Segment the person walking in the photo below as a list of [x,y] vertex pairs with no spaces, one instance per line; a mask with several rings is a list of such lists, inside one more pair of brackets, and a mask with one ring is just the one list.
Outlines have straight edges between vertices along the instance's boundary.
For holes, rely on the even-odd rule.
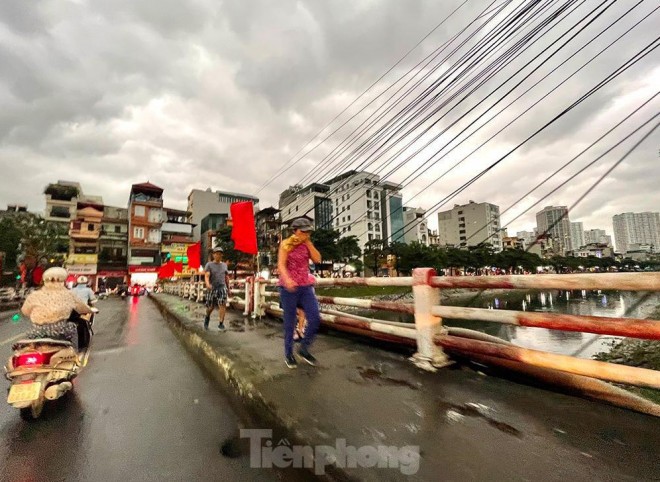
[[284,314],[284,333],[285,365],[290,368],[296,368],[297,362],[293,352],[293,334],[297,324],[297,307],[301,306],[307,320],[307,325],[297,354],[305,361],[311,365],[316,365],[316,358],[308,351],[314,339],[320,323],[319,305],[314,292],[313,281],[310,277],[309,264],[310,257],[314,263],[321,263],[321,255],[311,241],[310,236],[313,229],[311,222],[306,218],[296,218],[291,225],[295,234],[282,241],[278,253],[278,262],[280,298]]
[[224,320],[226,312],[227,292],[227,287],[229,283],[228,276],[228,268],[226,263],[222,262],[223,248],[217,247],[212,251],[213,261],[207,263],[204,269],[205,275],[205,284],[207,289],[206,304],[206,315],[204,321],[204,328],[208,329],[211,314],[213,309],[217,307],[219,314],[219,323],[218,327],[221,332],[225,330]]

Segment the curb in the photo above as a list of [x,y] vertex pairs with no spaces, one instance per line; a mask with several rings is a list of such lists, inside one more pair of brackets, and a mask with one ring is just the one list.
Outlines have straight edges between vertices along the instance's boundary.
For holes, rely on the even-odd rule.
[[[263,396],[261,391],[241,375],[235,359],[214,349],[199,333],[187,326],[186,318],[170,310],[158,296],[150,296],[167,322],[169,327],[191,355],[225,390],[237,411],[250,420],[273,429],[274,432],[280,431],[286,433],[288,439],[295,445],[315,446],[316,442],[300,435],[293,425],[279,414],[278,410]],[[331,465],[325,466],[326,474],[322,476],[315,475],[316,479],[323,480],[354,481],[358,479],[350,475],[344,470]],[[306,469],[312,473],[314,469]]]

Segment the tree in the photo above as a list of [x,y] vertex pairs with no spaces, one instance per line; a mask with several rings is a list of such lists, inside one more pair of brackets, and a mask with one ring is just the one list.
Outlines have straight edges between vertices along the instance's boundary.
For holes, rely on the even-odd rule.
[[340,237],[340,232],[330,229],[319,229],[312,232],[311,239],[314,245],[319,251],[322,257],[322,260],[333,262],[336,260],[341,258],[341,253],[338,245],[338,241]]
[[437,269],[439,268],[441,257],[439,252],[436,248],[427,246],[418,242],[414,242],[408,245],[401,243],[397,243],[393,247],[397,257],[397,271],[406,274],[410,274],[414,268],[423,267],[431,267]]
[[386,255],[387,243],[380,239],[374,239],[369,241],[365,245],[365,264],[366,264],[373,269],[373,274],[377,277],[382,258]]
[[362,252],[359,246],[359,239],[355,236],[347,236],[349,237],[340,238],[337,244],[339,251],[339,257],[344,263],[352,262],[361,256]]
[[21,232],[16,225],[13,218],[8,216],[0,220],[0,252],[4,252],[3,269],[12,269],[16,267],[16,259],[19,252],[19,247],[22,237]]
[[20,247],[19,252],[27,257],[31,257],[35,258],[44,257],[58,261],[62,261],[68,249],[68,225],[64,223],[52,222],[47,221],[41,217],[30,213],[17,213],[4,219],[9,219],[15,228],[20,234]]

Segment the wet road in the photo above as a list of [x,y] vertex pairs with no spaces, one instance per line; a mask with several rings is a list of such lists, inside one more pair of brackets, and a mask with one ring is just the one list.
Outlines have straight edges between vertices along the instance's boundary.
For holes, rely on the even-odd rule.
[[[0,380],[2,397],[0,404],[0,481],[66,481],[233,480],[277,480],[279,474],[249,468],[249,457],[229,458],[220,455],[222,442],[238,433],[239,419],[226,398],[203,373],[170,332],[153,302],[147,298],[123,301],[112,298],[98,303],[101,311],[95,324],[96,333],[90,364],[76,381],[74,391],[60,400],[47,403],[41,419],[30,423],[22,422],[17,411],[5,404],[6,380]],[[11,313],[0,314],[0,358],[3,364],[10,352],[12,342],[29,328],[28,320],[12,323]]]

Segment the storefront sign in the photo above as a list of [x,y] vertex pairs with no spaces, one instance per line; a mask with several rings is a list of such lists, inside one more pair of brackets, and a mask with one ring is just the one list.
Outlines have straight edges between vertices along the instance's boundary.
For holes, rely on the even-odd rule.
[[123,277],[127,275],[129,273],[125,270],[120,270],[116,271],[99,271],[97,274],[98,277]]
[[97,264],[98,260],[98,254],[72,254],[67,257],[67,262],[74,265],[87,264]]
[[97,273],[97,265],[69,265],[65,268],[69,274],[78,275],[93,275]]
[[159,271],[159,267],[155,266],[130,266],[128,267],[129,273],[156,273]]

